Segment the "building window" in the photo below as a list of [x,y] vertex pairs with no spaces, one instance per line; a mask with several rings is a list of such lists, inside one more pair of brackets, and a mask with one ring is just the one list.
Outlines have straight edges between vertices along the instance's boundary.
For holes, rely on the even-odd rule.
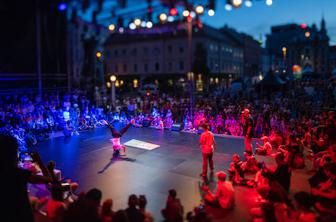
[[172,71],[172,62],[168,62],[168,71]]
[[160,49],[156,47],[156,48],[153,49],[153,54],[154,56],[158,56],[160,53]]
[[148,48],[146,47],[143,48],[143,52],[146,56],[148,53]]
[[136,72],[138,71],[138,67],[137,64],[134,64],[133,68],[135,73]]
[[144,65],[144,71],[147,72],[148,70],[148,64],[146,62]]
[[122,51],[122,56],[126,56],[127,52],[126,48],[125,50],[124,48]]
[[168,45],[167,50],[168,48],[168,53],[172,53],[172,45]]
[[137,48],[133,48],[132,51],[132,55],[135,56],[137,55]]
[[115,71],[117,74],[119,70],[118,69],[118,64],[116,64],[115,67]]
[[158,62],[156,62],[155,65],[155,70],[158,71],[160,70],[160,66]]
[[179,52],[182,53],[184,52],[184,47],[182,46],[179,47]]
[[179,63],[179,70],[184,70],[184,63],[185,62],[181,61]]
[[124,64],[123,67],[123,71],[126,72],[127,72],[127,64]]

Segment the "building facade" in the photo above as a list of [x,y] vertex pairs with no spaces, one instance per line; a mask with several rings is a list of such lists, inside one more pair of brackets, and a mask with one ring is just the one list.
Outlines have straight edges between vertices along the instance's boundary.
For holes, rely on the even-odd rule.
[[[106,73],[114,73],[126,84],[136,82],[145,83],[151,80],[155,83],[159,83],[160,87],[166,85],[177,85],[187,81],[187,72],[194,72],[195,81],[203,84],[207,83],[228,86],[232,80],[242,77],[243,71],[243,51],[241,47],[218,30],[214,28],[204,25],[203,27],[192,27],[187,23],[170,23],[163,25],[159,25],[150,29],[129,30],[128,32],[111,34],[104,45],[104,60],[106,69]],[[204,86],[197,89],[202,90]]]
[[272,27],[271,34],[267,35],[266,48],[270,58],[270,63],[273,71],[284,74],[291,73],[295,70],[295,72],[310,73],[310,72],[321,75],[325,75],[330,73],[329,62],[328,60],[329,56],[329,38],[327,34],[324,18],[321,21],[320,29],[317,28],[316,25],[308,26],[304,24],[299,25],[297,24],[292,24],[276,26]]

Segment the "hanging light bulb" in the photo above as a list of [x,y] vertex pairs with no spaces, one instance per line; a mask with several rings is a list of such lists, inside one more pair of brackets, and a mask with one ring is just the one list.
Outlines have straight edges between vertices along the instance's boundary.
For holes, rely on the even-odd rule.
[[232,9],[232,5],[227,3],[225,6],[225,8],[227,11],[231,11]]
[[191,13],[187,10],[184,10],[182,14],[184,17],[188,17],[190,14]]
[[246,0],[245,2],[245,6],[248,7],[252,7],[252,1],[250,0]]
[[135,22],[134,24],[133,22],[129,24],[129,28],[132,30],[136,29],[136,27]]
[[204,7],[202,5],[198,5],[197,7],[196,5],[195,12],[200,15],[204,13]]
[[153,23],[150,21],[149,20],[146,24],[147,29],[148,28],[152,28],[153,27]]
[[240,7],[242,4],[242,0],[232,0],[232,5],[236,8]]
[[165,22],[167,19],[167,15],[165,13],[161,13],[159,16],[159,18],[161,22]]
[[114,24],[110,24],[108,27],[109,31],[114,31],[115,29],[115,25]]
[[134,24],[137,26],[140,26],[141,22],[142,21],[138,18],[134,20]]
[[209,17],[210,16],[214,16],[215,15],[215,11],[213,9],[209,9],[208,12]]

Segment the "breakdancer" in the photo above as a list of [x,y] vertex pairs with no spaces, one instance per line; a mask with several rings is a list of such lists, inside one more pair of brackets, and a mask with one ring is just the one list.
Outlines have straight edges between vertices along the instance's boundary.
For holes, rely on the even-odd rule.
[[123,155],[125,155],[126,151],[126,147],[120,143],[120,139],[125,132],[130,128],[130,126],[135,124],[135,120],[133,118],[128,125],[123,128],[119,131],[118,131],[110,124],[105,120],[103,122],[105,125],[109,127],[111,131],[112,137],[111,141],[113,145],[113,156],[119,156],[121,148],[122,150],[123,148]]

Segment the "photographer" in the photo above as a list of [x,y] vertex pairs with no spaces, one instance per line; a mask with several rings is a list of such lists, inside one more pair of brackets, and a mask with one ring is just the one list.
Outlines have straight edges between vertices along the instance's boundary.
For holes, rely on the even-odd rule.
[[23,221],[27,222],[34,221],[33,216],[32,210],[30,205],[27,190],[27,183],[40,184],[46,184],[52,182],[47,169],[43,164],[40,157],[37,153],[32,153],[31,156],[33,160],[37,163],[41,170],[43,174],[43,176],[33,174],[29,171],[18,167],[18,145],[17,141],[14,137],[5,135],[0,135],[0,147],[2,148],[2,152],[0,164],[1,174],[2,178],[4,178],[6,182],[1,183],[1,189],[5,194],[4,200],[6,200],[7,207],[2,216],[3,221]]

